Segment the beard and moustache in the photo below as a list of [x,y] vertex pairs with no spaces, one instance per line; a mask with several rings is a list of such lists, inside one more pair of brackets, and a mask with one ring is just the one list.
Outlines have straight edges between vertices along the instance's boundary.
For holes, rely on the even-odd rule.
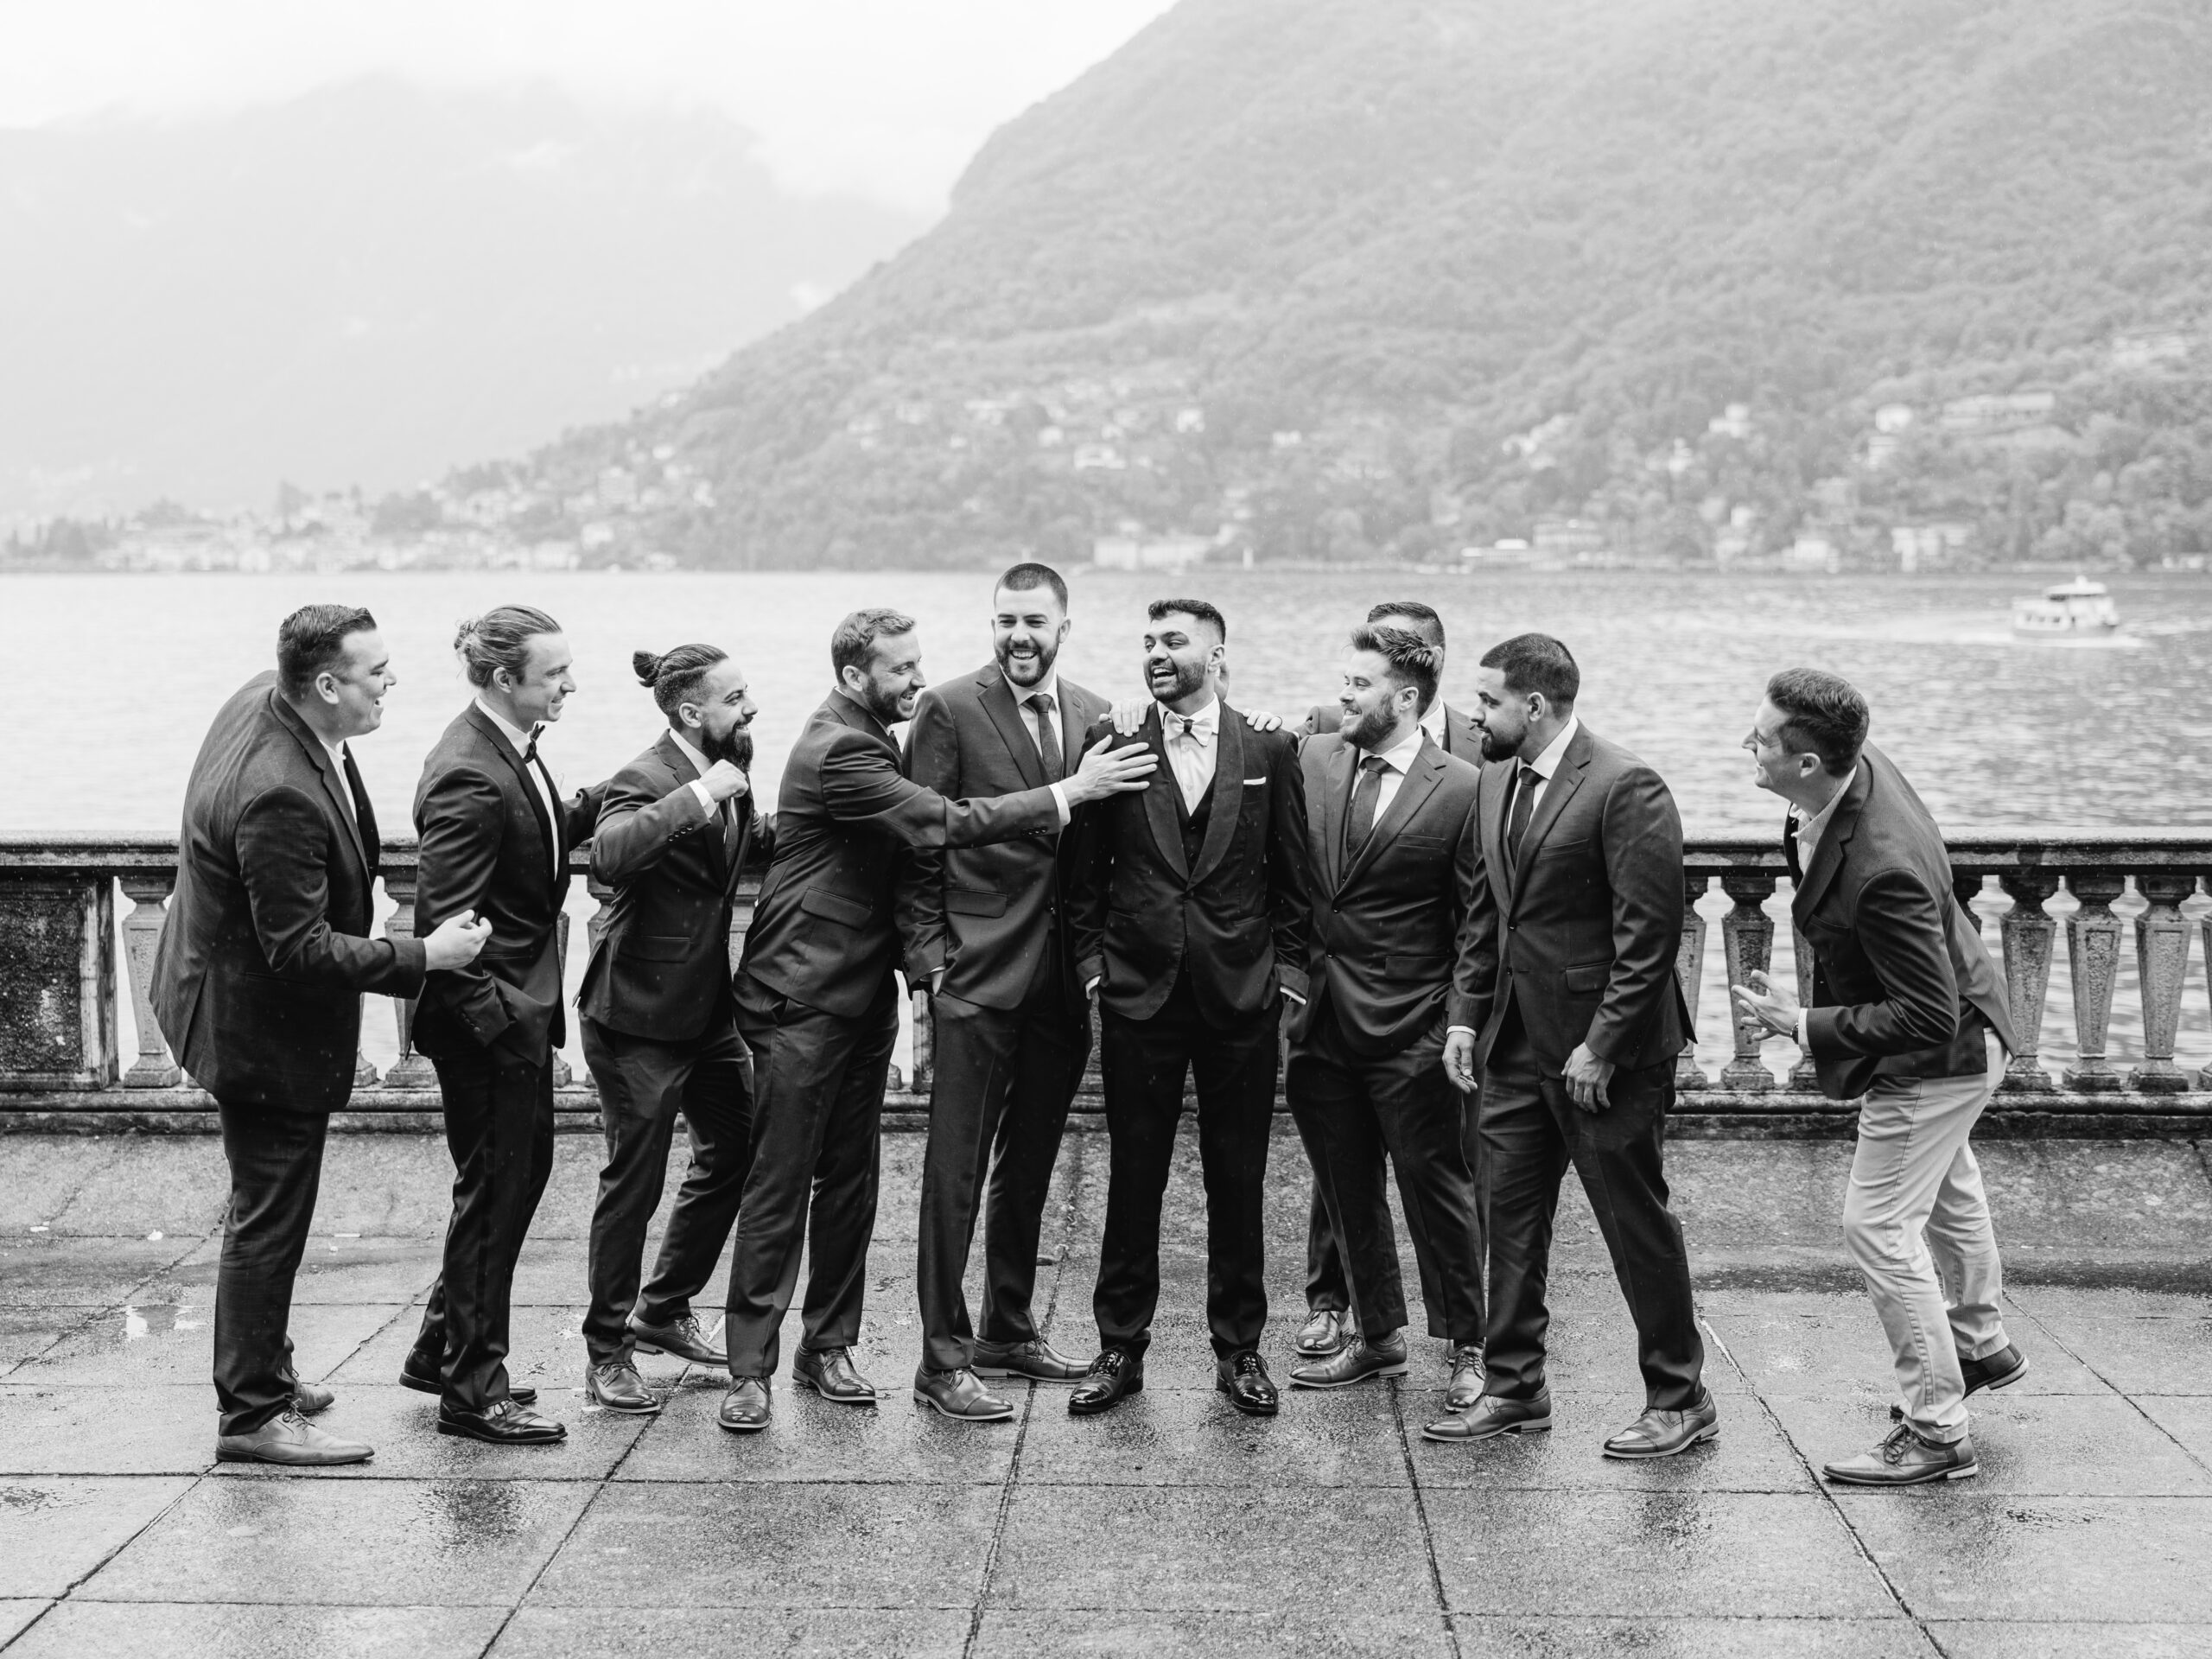
[[1344,738],[1354,747],[1369,753],[1379,753],[1380,747],[1394,732],[1396,723],[1387,703],[1357,713],[1351,725],[1340,728]]
[[1156,700],[1163,703],[1178,702],[1193,696],[1205,685],[1208,674],[1207,666],[1204,660],[1189,661],[1169,658],[1166,664],[1175,676],[1173,687],[1164,692],[1158,689],[1148,668],[1147,675],[1147,683]]
[[736,727],[720,737],[702,731],[700,748],[709,762],[726,760],[748,774],[754,751],[753,739],[748,727]]
[[1027,689],[1040,684],[1051,672],[1057,656],[1057,645],[1048,646],[1041,643],[1031,642],[1034,646],[1034,655],[1016,656],[1007,643],[1001,643],[995,649],[995,658],[1001,671],[1011,683]]

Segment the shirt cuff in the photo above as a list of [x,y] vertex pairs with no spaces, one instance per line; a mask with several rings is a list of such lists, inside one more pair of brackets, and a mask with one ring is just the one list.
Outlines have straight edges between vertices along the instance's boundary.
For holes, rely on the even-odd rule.
[[1454,1025],[1447,1027],[1447,1034],[1465,1033],[1471,1038],[1476,1037],[1478,1033],[1472,1028],[1461,1025]]
[[1306,1005],[1307,999],[1303,995],[1285,987],[1281,988],[1281,995],[1302,1006]]
[[1087,982],[1084,988],[1086,996],[1096,991],[1102,982],[1102,976],[1093,976]]
[[1809,1009],[1801,1008],[1796,1018],[1795,1032],[1795,1039],[1802,1053],[1809,1058]]
[[1049,786],[1057,808],[1060,824],[1064,829],[1071,821],[1071,810],[1068,799],[1065,782],[1057,780]]
[[702,779],[693,779],[688,786],[695,792],[707,814],[711,817],[717,811],[718,804]]

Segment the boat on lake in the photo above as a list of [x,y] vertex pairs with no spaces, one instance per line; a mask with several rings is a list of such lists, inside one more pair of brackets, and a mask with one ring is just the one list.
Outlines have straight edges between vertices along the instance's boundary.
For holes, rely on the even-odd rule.
[[2048,588],[2040,598],[2022,598],[2013,601],[2012,629],[2017,636],[2058,640],[2108,639],[2118,633],[2120,621],[2107,588],[2077,574],[2072,582]]

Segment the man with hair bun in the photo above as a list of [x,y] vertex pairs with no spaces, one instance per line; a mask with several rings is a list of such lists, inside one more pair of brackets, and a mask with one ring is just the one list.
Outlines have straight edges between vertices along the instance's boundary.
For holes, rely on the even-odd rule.
[[1871,1451],[1824,1466],[1831,1481],[1891,1488],[1976,1475],[1966,1401],[1977,1391],[2005,1388],[2026,1376],[2029,1362],[2006,1335],[2001,1315],[2001,1270],[1987,1197],[1969,1138],[2016,1043],[2004,988],[1972,912],[1958,899],[1942,832],[1912,786],[1886,754],[1866,741],[1872,719],[1865,698],[1845,679],[1815,669],[1793,669],[1773,676],[1743,747],[1753,758],[1755,784],[1790,804],[1783,846],[1793,883],[1792,918],[1815,956],[1811,1006],[1805,1008],[1762,972],[1732,990],[1741,1021],[1762,1034],[1790,1036],[1812,1059],[1824,1095],[1859,1103],[1857,1145],[1844,1205],[1843,1230],[1889,1340],[1902,1403],[1891,1410],[1893,1426]]
[[556,621],[533,607],[505,605],[460,625],[454,648],[476,696],[444,731],[426,760],[414,802],[419,842],[416,927],[436,926],[448,914],[474,912],[492,925],[492,941],[474,968],[429,975],[411,1033],[437,1074],[456,1177],[441,1273],[400,1378],[404,1386],[439,1394],[438,1432],[506,1446],[559,1443],[566,1427],[531,1410],[536,1390],[513,1387],[507,1370],[512,1279],[520,1250],[553,1163],[553,1053],[564,1041],[561,914],[569,886],[569,852],[593,830],[603,785],[563,798],[539,747],[543,728],[559,719],[574,685],[571,652]]
[[[754,708],[742,670],[719,647],[693,643],[661,654],[634,652],[632,668],[667,721],[657,741],[609,779],[593,835],[592,878],[612,890],[578,995],[583,1054],[599,1090],[607,1151],[589,1235],[586,1400],[612,1411],[644,1414],[660,1409],[633,1363],[637,1351],[669,1353],[699,1364],[722,1367],[727,1357],[709,1343],[691,1302],[710,1277],[734,1223],[749,1160],[752,1122],[748,1053],[736,1025],[728,951],[735,887],[750,854],[771,844],[772,826],[756,813],[748,786]],[[641,1251],[665,1178],[675,1118],[681,1113],[690,1141],[690,1166],[671,1209],[655,1271],[640,1290]]]

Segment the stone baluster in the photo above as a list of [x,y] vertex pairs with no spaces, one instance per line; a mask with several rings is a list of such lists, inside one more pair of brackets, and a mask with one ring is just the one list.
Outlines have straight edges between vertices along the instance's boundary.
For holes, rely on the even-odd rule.
[[134,906],[122,923],[126,969],[137,1037],[138,1055],[122,1081],[128,1089],[162,1089],[177,1086],[183,1075],[161,1029],[150,1000],[152,968],[166,915],[164,902],[174,887],[173,869],[133,871],[120,877],[121,889]]
[[2128,1077],[2129,1087],[2144,1092],[2179,1093],[2190,1087],[2190,1079],[2174,1060],[2190,940],[2189,926],[2178,908],[2196,886],[2193,876],[2161,874],[2139,875],[2136,883],[2148,906],[2134,923],[2136,955],[2144,1020],[2144,1060]]
[[2056,922],[2044,907],[2060,887],[2056,874],[2032,868],[2000,875],[1999,884],[2013,902],[2010,910],[2000,920],[1999,930],[2009,1010],[2018,1047],[2009,1061],[2003,1090],[2014,1092],[2053,1093],[2058,1086],[2038,1060],[2041,1028],[2044,1016]]
[[[556,949],[563,998],[569,983],[567,971],[570,936],[570,918],[564,909],[556,918]],[[556,1089],[569,1087],[573,1081],[572,1071],[561,1050],[554,1049],[551,1057],[552,1082]],[[563,883],[564,896],[567,883]]]
[[1711,1087],[1711,1080],[1696,1063],[1697,1030],[1703,964],[1708,924],[1696,906],[1709,887],[1710,877],[1700,873],[1685,875],[1685,918],[1675,968],[1689,1016],[1689,1028],[1676,1066],[1675,1081],[1677,1090],[1704,1090]]
[[[1801,1007],[1808,1008],[1814,1006],[1815,965],[1811,943],[1792,918],[1791,931],[1794,974],[1797,999]],[[1809,1052],[1802,1052],[1789,1075],[1789,1085],[1793,1090],[1818,1093],[1820,1088],[1816,1067]]]
[[931,999],[925,990],[918,988],[912,993],[912,1090],[918,1095],[927,1095],[932,1087],[934,1067],[934,1027]]
[[[1746,984],[1750,973],[1769,969],[1775,929],[1762,906],[1775,889],[1777,879],[1771,872],[1730,871],[1720,877],[1723,892],[1732,900],[1732,909],[1720,920],[1729,985]],[[1737,1015],[1732,1001],[1729,1012],[1734,1057],[1722,1070],[1721,1087],[1742,1092],[1773,1090],[1777,1081],[1760,1058],[1761,1037],[1754,1021],[1751,1031]]]
[[[2203,953],[2207,968],[2208,993],[2212,995],[2212,912],[2208,912],[2202,920]],[[2196,1087],[2212,1091],[2212,1064],[2209,1064],[2197,1072]],[[2208,888],[2212,890],[2212,879],[2207,879]]]
[[[435,1074],[428,1059],[412,1047],[411,1031],[416,1005],[413,999],[393,998],[399,1054],[385,1075],[383,1084],[388,1089],[404,1090],[425,1090],[435,1088]],[[386,936],[394,939],[415,938],[414,918],[417,882],[412,869],[403,874],[388,871],[382,879],[387,893],[394,902],[395,909],[384,925]]]
[[[357,1089],[372,1087],[379,1081],[379,1074],[365,1052],[357,1047],[357,1061],[352,1085]],[[369,1011],[369,995],[365,993],[361,1000],[365,1022]]]
[[2084,1093],[2119,1092],[2123,1078],[2107,1058],[2108,1029],[2116,984],[2122,925],[2109,906],[2126,889],[2125,875],[2104,871],[2080,871],[2068,875],[2067,887],[2079,902],[2079,909],[2067,919],[2066,933],[2079,1052],[2077,1064],[2066,1069],[2063,1079],[2069,1087]]

